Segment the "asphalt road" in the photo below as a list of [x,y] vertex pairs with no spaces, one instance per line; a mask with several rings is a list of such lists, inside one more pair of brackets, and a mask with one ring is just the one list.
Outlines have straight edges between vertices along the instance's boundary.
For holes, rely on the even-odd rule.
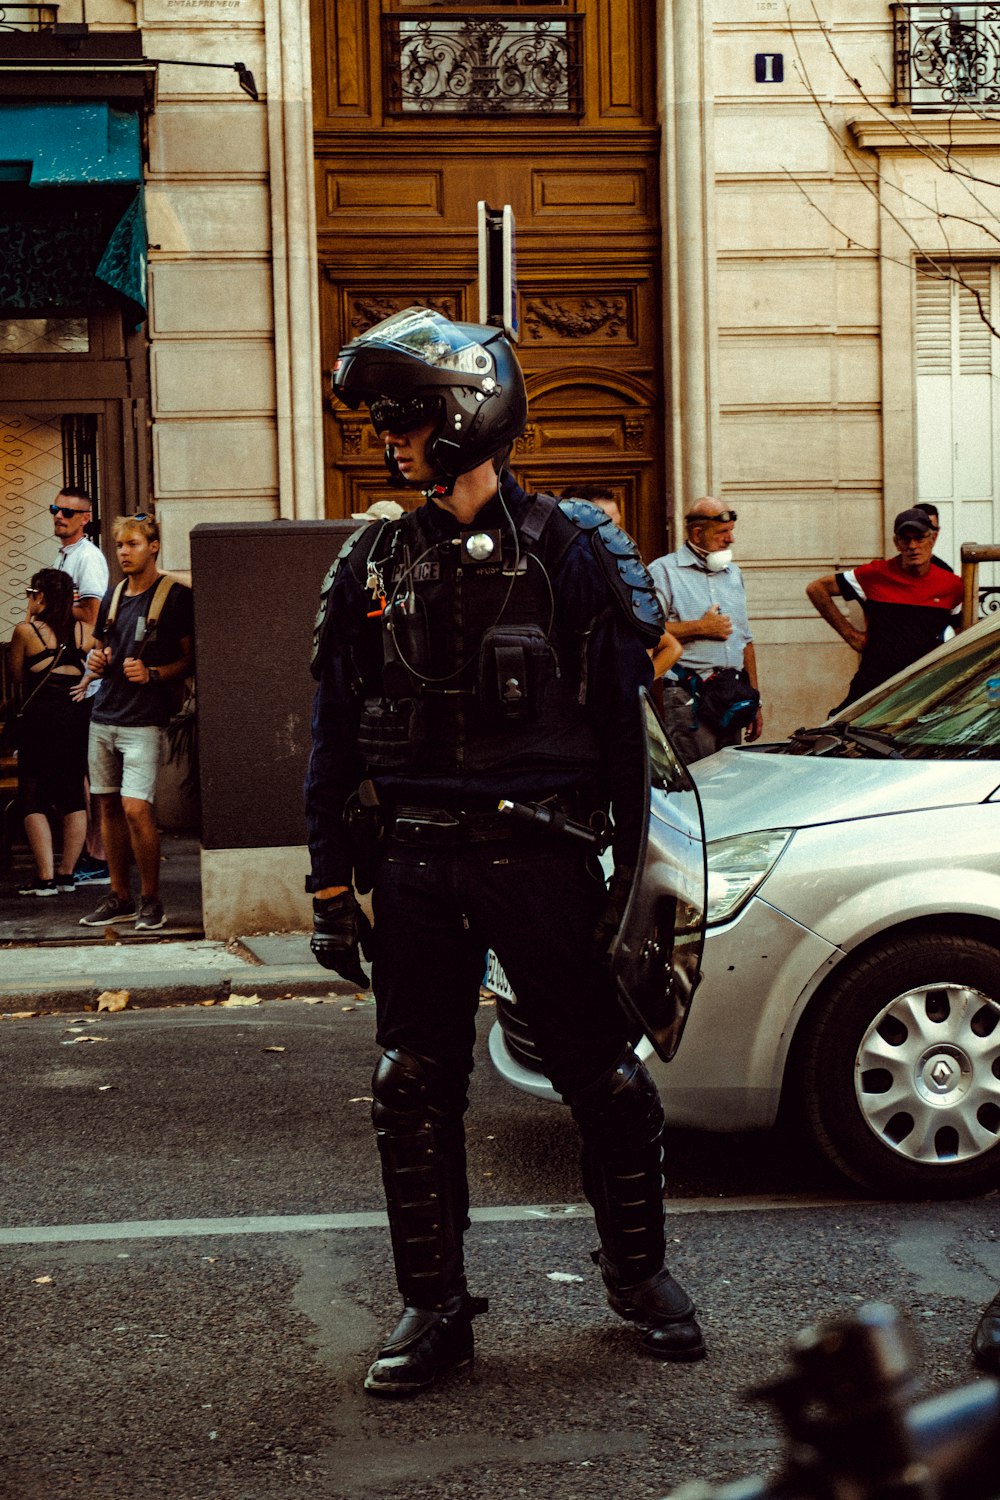
[[711,1351],[705,1364],[670,1368],[639,1355],[631,1331],[608,1311],[590,1255],[594,1231],[578,1190],[573,1126],[562,1110],[512,1093],[491,1073],[484,1042],[493,1011],[485,1007],[468,1127],[475,1222],[467,1247],[471,1289],[492,1304],[479,1324],[476,1368],[409,1403],[378,1402],[360,1390],[366,1363],[398,1312],[367,1108],[374,1046],[372,1004],[280,1002],[253,1008],[194,1008],[0,1021],[5,1106],[1,1116],[0,1269],[4,1314],[4,1416],[0,1434],[0,1497],[18,1500],[282,1500],[307,1494],[330,1500],[484,1500],[498,1496],[594,1500],[661,1497],[689,1478],[726,1479],[775,1470],[780,1444],[766,1409],[743,1401],[744,1389],[784,1365],[786,1344],[797,1329],[875,1298],[896,1303],[917,1329],[928,1390],[970,1380],[966,1346],[978,1310],[1000,1280],[997,1197],[949,1204],[877,1205],[854,1196],[787,1140],[670,1133],[672,1267],[697,1298]]

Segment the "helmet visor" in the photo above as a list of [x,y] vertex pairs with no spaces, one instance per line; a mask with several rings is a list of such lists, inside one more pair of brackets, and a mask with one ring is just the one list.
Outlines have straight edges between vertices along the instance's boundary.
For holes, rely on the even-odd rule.
[[432,368],[470,374],[481,378],[492,373],[493,360],[481,343],[474,339],[464,327],[449,322],[431,309],[411,307],[372,327],[355,342],[358,347],[370,342],[413,356]]

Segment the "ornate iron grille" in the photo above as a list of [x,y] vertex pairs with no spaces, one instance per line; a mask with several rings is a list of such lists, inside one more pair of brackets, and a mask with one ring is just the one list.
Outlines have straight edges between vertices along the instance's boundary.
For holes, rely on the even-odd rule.
[[1000,3],[938,4],[893,4],[895,103],[916,111],[939,112],[960,109],[993,109],[1000,103]]
[[439,12],[383,15],[383,47],[386,112],[391,115],[493,115],[539,113],[577,116],[582,113],[582,15],[562,13],[513,18],[496,14],[447,18]]
[[63,485],[83,489],[91,498],[93,505],[93,519],[89,528],[94,538],[100,535],[100,480],[98,438],[98,417],[94,414],[64,414],[61,419],[62,439]]
[[18,31],[41,32],[51,30],[58,18],[58,5],[39,3],[0,3],[0,31]]

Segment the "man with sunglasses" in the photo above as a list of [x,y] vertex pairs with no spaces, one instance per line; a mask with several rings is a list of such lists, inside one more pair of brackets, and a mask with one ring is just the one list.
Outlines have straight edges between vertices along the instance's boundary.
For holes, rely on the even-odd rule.
[[[103,553],[86,534],[85,529],[92,519],[92,499],[85,490],[68,486],[63,488],[49,508],[53,518],[53,529],[60,546],[54,566],[70,575],[74,586],[73,614],[92,632],[97,619],[99,607],[109,585],[109,568]],[[88,825],[86,846],[77,863],[74,873],[76,884],[110,885],[110,871],[105,857],[99,816],[88,795]],[[95,681],[89,687],[85,701],[88,715],[92,708],[98,685]]]
[[[713,496],[698,499],[684,516],[685,542],[680,548],[654,561],[649,567],[666,616],[663,645],[675,640],[682,646],[681,658],[663,680],[663,707],[671,735],[681,756],[690,763],[744,738],[749,744],[761,736],[762,726],[756,661],[741,570],[731,560],[737,512]],[[713,703],[712,685],[731,684],[740,711],[720,714]]]
[[[524,493],[505,465],[528,416],[524,382],[512,349],[498,329],[454,323],[429,309],[412,308],[376,326],[341,350],[333,375],[334,396],[351,408],[367,407],[393,482],[424,494],[424,503],[397,519],[364,526],[348,543],[325,582],[312,671],[318,680],[306,798],[317,961],[362,985],[359,944],[371,958],[381,1056],[372,1081],[373,1110],[403,1315],[369,1370],[364,1388],[378,1396],[411,1396],[473,1357],[472,1319],[486,1307],[466,1287],[463,1250],[469,1206],[463,1126],[486,953],[492,946],[508,975],[546,1072],[570,1108],[582,1136],[583,1187],[594,1208],[601,1249],[596,1254],[612,1308],[640,1328],[645,1351],[664,1360],[695,1361],[706,1351],[691,1299],[664,1266],[662,1111],[656,1088],[633,1050],[606,961],[647,817],[639,691],[652,681],[648,650],[660,640],[662,617],[651,582],[630,540],[595,506]],[[588,845],[550,828],[602,820],[611,805],[616,873],[608,892]],[[368,850],[350,843],[350,829],[378,817],[378,838]],[[374,934],[357,902],[353,882],[373,895]],[[525,823],[501,811],[502,802],[535,806]]]
[[100,603],[108,587],[109,575],[108,565],[100,550],[86,534],[85,529],[92,517],[92,502],[88,494],[81,489],[64,487],[49,508],[53,518],[53,530],[60,545],[55,567],[70,574],[74,585],[74,615],[92,629],[96,621]]

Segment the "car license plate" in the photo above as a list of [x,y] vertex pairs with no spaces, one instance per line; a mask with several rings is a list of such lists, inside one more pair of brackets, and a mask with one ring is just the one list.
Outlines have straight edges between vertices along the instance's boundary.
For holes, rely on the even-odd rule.
[[513,1001],[515,997],[505,973],[495,953],[490,949],[487,958],[487,963],[484,987],[500,998]]

